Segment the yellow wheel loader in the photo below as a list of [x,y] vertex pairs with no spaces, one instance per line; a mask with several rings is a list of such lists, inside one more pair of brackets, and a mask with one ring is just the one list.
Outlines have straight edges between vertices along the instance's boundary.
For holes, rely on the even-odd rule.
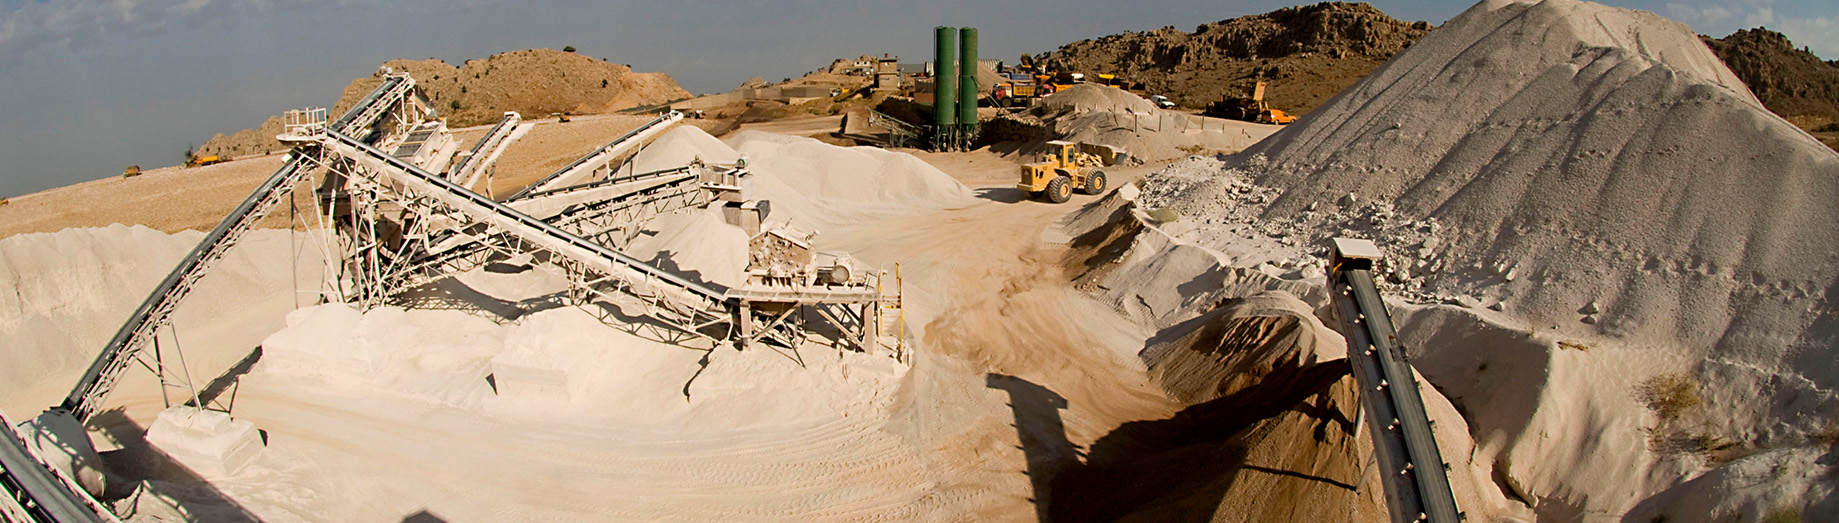
[[1022,165],[1021,180],[1016,187],[1037,197],[1044,195],[1049,202],[1064,203],[1070,199],[1072,191],[1076,188],[1088,194],[1098,194],[1108,187],[1104,172],[1093,169],[1104,164],[1097,155],[1080,152],[1077,143],[1065,141],[1051,141],[1046,143],[1045,161]]

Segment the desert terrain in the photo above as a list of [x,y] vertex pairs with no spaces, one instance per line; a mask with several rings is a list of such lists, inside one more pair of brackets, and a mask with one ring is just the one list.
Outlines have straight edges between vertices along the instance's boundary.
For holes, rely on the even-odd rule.
[[[1370,239],[1383,255],[1371,272],[1421,400],[1455,505],[1469,521],[1839,521],[1836,282],[1839,155],[1796,118],[1831,108],[1757,87],[1758,65],[1734,65],[1729,48],[1768,34],[1709,39],[1658,15],[1574,0],[1483,1],[1438,27],[1394,20],[1363,4],[1321,4],[1206,25],[1069,44],[1042,61],[1142,62],[1118,49],[1240,42],[1244,57],[1176,53],[1165,88],[1284,72],[1321,60],[1325,76],[1276,100],[1310,109],[1290,126],[1202,118],[1111,87],[1078,84],[1021,110],[973,109],[985,122],[1009,118],[1029,127],[1030,137],[957,152],[864,145],[841,135],[848,100],[679,121],[650,107],[688,95],[666,77],[559,51],[520,51],[462,64],[396,61],[343,91],[333,118],[405,71],[451,128],[452,151],[489,138],[502,111],[524,109],[527,126],[474,184],[437,190],[327,133],[289,152],[268,126],[214,140],[210,150],[275,152],[197,168],[169,167],[12,198],[0,208],[1,411],[73,487],[123,521],[1385,521],[1399,472],[1383,470],[1369,389],[1359,380],[1329,258],[1336,238]],[[663,122],[631,152],[535,198],[633,183],[645,173],[702,172],[696,200],[584,237],[634,263],[734,295],[775,277],[759,246],[774,234],[868,274],[823,289],[874,288],[875,327],[814,302],[786,313],[810,328],[752,343],[671,324],[667,301],[530,235],[503,241],[515,221],[469,223],[464,195],[560,224],[513,193],[550,182],[608,142]],[[326,159],[211,265],[73,436],[44,425],[123,323],[250,193],[305,155]],[[451,261],[381,298],[352,292],[380,258],[357,223],[450,248],[462,239],[495,249],[470,266]],[[1056,204],[1016,187],[1019,172],[1054,148],[1056,139],[1128,152],[1103,170],[1106,188]],[[553,99],[526,101],[553,69],[599,74],[575,79]],[[1274,72],[1244,56],[1280,57]]]

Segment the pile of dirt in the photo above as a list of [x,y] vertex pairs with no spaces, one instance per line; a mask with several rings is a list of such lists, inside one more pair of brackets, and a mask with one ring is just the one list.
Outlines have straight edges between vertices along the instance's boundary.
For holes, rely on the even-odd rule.
[[[1399,294],[1429,296],[1443,303],[1401,316],[1400,336],[1426,379],[1467,413],[1477,447],[1474,457],[1545,519],[1572,520],[1594,513],[1623,514],[1640,521],[1689,515],[1759,519],[1780,507],[1831,514],[1835,487],[1816,460],[1830,450],[1828,422],[1839,410],[1839,367],[1832,356],[1839,332],[1833,293],[1839,254],[1829,235],[1839,226],[1839,156],[1764,107],[1686,26],[1646,13],[1573,0],[1485,1],[1462,14],[1308,117],[1201,176],[1153,176],[1145,182],[1143,205],[1179,210],[1180,218],[1159,226],[1179,239],[1220,253],[1263,252],[1258,259],[1319,258],[1329,236],[1370,236],[1388,252],[1387,280]],[[1660,383],[1684,383],[1690,406],[1660,408],[1637,392]],[[1771,467],[1772,479],[1758,482],[1755,471]],[[1284,277],[1320,277],[1301,269]]]
[[[1144,197],[1126,185],[1096,204],[1074,212],[1065,222],[1072,247],[1062,265],[1079,284],[1138,324],[1155,330],[1136,355],[1165,394],[1185,408],[1169,419],[1128,423],[1092,444],[1087,462],[1054,480],[1053,513],[1068,520],[1195,520],[1213,513],[1212,521],[1259,521],[1376,520],[1386,511],[1378,489],[1351,486],[1380,484],[1379,471],[1359,466],[1370,461],[1372,449],[1359,424],[1357,384],[1348,373],[1344,339],[1320,320],[1326,298],[1318,275],[1313,282],[1275,277],[1173,238],[1141,218],[1144,213],[1131,201]],[[1528,521],[1532,513],[1508,499],[1491,481],[1487,462],[1471,460],[1472,442],[1461,413],[1433,388],[1425,387],[1424,398],[1459,506],[1475,521]]]
[[[528,118],[539,118],[555,113],[594,114],[665,103],[691,96],[665,73],[636,73],[628,66],[580,54],[549,49],[534,49],[497,54],[485,59],[469,60],[459,68],[440,60],[392,60],[383,66],[409,74],[454,129],[499,121],[504,111],[516,111]],[[199,154],[226,154],[241,156],[284,150],[273,137],[283,129],[280,117],[272,117],[258,128],[229,135],[218,134],[199,149]],[[381,78],[375,75],[354,80],[330,112],[335,118],[376,86]]]
[[1055,69],[1092,73],[1113,73],[1146,85],[1149,92],[1164,95],[1183,106],[1202,107],[1226,93],[1243,96],[1259,79],[1268,82],[1267,99],[1277,107],[1298,114],[1312,110],[1430,32],[1429,23],[1398,21],[1365,3],[1326,2],[1204,24],[1191,33],[1171,27],[1145,32],[1132,32],[1073,42],[1035,60]]
[[1763,28],[1740,30],[1723,38],[1701,37],[1712,50],[1768,109],[1813,133],[1830,147],[1839,148],[1839,61],[1824,61],[1805,48],[1797,48],[1785,35]]

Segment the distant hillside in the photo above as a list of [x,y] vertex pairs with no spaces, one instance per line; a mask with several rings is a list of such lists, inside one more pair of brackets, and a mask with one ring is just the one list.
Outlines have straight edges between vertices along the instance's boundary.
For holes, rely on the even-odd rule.
[[[539,49],[505,53],[467,62],[459,68],[439,60],[393,60],[383,65],[409,73],[453,128],[496,122],[504,111],[518,111],[528,118],[563,112],[581,114],[602,113],[686,98],[691,95],[665,73],[635,73],[627,66],[571,52]],[[198,149],[198,154],[223,154],[245,156],[283,149],[273,137],[281,132],[282,122],[278,116],[270,118],[259,127],[228,135],[218,134]],[[335,118],[381,82],[376,75],[353,80],[330,112]]]
[[1203,24],[1191,34],[1171,27],[1145,32],[1132,32],[1073,42],[1037,58],[1038,63],[1081,72],[1121,74],[1134,81],[1144,82],[1152,94],[1162,94],[1185,106],[1201,107],[1227,93],[1247,92],[1258,79],[1268,82],[1268,100],[1278,107],[1298,114],[1315,108],[1429,32],[1433,26],[1425,22],[1404,22],[1390,17],[1366,3],[1325,2]]
[[1763,28],[1740,30],[1724,38],[1700,37],[1711,49],[1752,91],[1767,108],[1807,130],[1812,131],[1828,145],[1839,149],[1839,61],[1824,61],[1804,48],[1797,48],[1785,35]]

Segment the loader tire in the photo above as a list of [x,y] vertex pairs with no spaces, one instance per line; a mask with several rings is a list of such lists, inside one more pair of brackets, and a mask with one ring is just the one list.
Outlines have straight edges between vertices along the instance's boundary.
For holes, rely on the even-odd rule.
[[1107,188],[1107,180],[1105,174],[1101,171],[1093,171],[1087,176],[1085,185],[1082,190],[1087,194],[1096,195],[1101,194],[1103,190]]
[[1058,176],[1049,183],[1046,189],[1046,195],[1049,201],[1053,203],[1066,203],[1070,198],[1073,186],[1071,179],[1065,176]]

